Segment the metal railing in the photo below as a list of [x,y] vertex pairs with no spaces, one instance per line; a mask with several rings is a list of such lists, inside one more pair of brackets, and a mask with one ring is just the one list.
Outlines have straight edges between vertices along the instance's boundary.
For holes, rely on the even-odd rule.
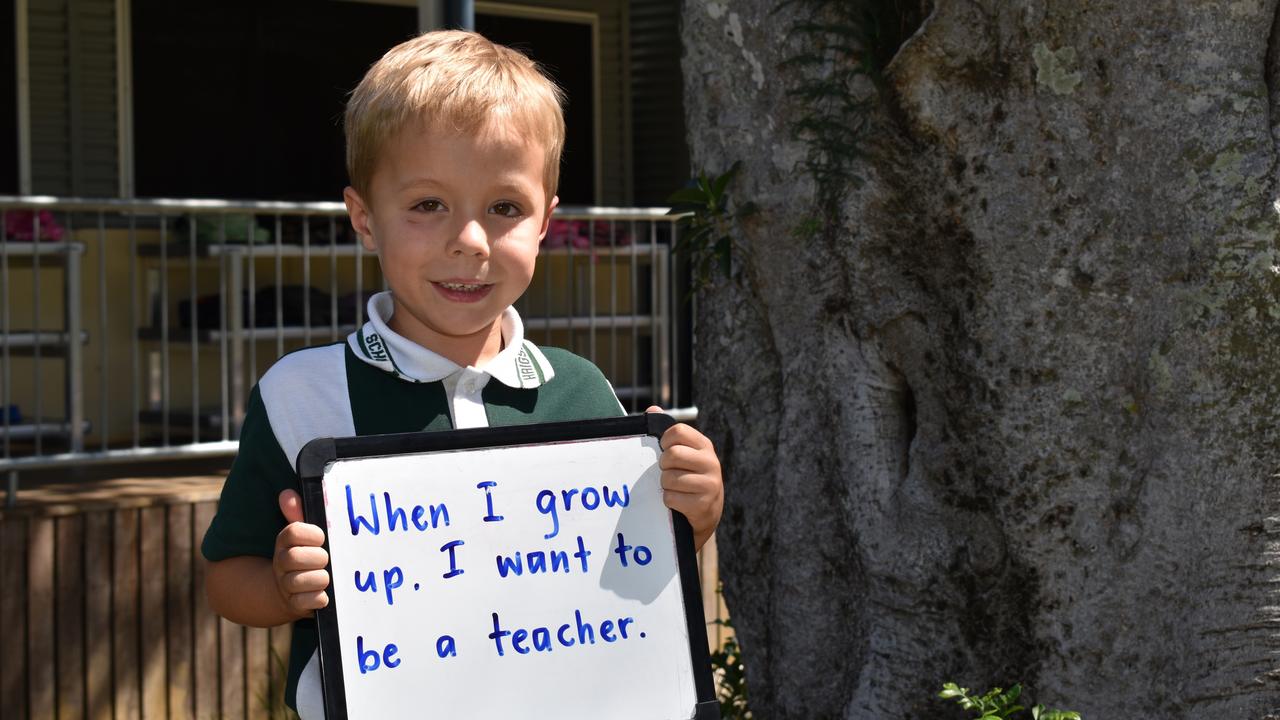
[[[124,200],[0,196],[0,471],[7,471],[11,499],[20,469],[234,454],[249,388],[280,355],[300,347],[343,339],[363,322],[367,296],[384,287],[377,261],[354,237],[343,204],[160,199]],[[563,347],[591,359],[609,379],[626,408],[634,413],[656,403],[684,420],[697,416],[688,391],[689,330],[683,269],[672,250],[680,235],[677,220],[661,208],[565,207],[555,213],[529,289],[517,303],[529,339],[538,344]]]

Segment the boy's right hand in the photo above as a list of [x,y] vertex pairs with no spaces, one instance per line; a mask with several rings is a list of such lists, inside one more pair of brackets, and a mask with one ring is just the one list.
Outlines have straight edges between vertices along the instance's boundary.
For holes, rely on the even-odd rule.
[[296,618],[307,617],[314,611],[327,606],[329,597],[325,591],[329,584],[329,575],[325,569],[328,564],[328,555],[323,546],[325,538],[321,527],[304,522],[300,495],[295,490],[284,490],[279,496],[279,505],[288,525],[277,535],[273,564],[276,585],[286,610]]

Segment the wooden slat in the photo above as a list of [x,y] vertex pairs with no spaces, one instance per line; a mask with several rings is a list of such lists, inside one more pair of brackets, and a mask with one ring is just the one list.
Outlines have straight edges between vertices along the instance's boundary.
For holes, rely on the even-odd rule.
[[221,681],[221,717],[225,720],[245,720],[245,662],[244,627],[221,618],[219,624],[219,657]]
[[263,628],[247,628],[245,634],[246,650],[245,654],[246,662],[247,717],[251,720],[270,720],[269,709],[269,692],[270,678],[269,655],[269,631]]
[[18,720],[27,719],[26,608],[26,540],[27,520],[20,518],[14,518],[0,522],[0,585],[3,589],[0,593],[0,683],[0,705],[7,714]]
[[141,611],[139,626],[141,648],[140,666],[142,686],[142,715],[145,720],[162,720],[167,716],[166,653],[165,627],[167,615],[165,605],[166,576],[165,569],[166,520],[164,507],[151,507],[140,510],[140,577]]
[[85,622],[88,629],[85,640],[87,713],[90,720],[113,720],[112,646],[111,641],[112,615],[112,513],[105,511],[84,513],[84,551],[86,583]]
[[271,697],[274,708],[285,708],[284,700],[291,638],[291,625],[286,625],[270,628],[270,663]]
[[[194,621],[193,626],[195,712],[196,718],[219,717],[219,704],[220,692],[218,619],[209,607],[205,592],[205,561],[197,556],[193,566]],[[214,515],[216,502],[200,502],[193,507],[193,537],[197,543],[204,535]]]
[[112,619],[115,720],[138,720],[141,716],[140,679],[138,669],[138,583],[139,577],[138,558],[139,554],[138,515],[137,510],[119,510],[113,516],[113,615]]
[[57,592],[55,604],[56,609],[57,665],[57,720],[80,720],[85,714],[85,632],[84,619],[85,605],[84,544],[84,516],[74,515],[56,519],[56,574]]
[[115,478],[104,480],[43,483],[19,490],[16,506],[0,508],[0,518],[28,516],[80,514],[88,512],[168,505],[181,502],[196,503],[216,501],[225,478],[224,474],[174,477]]
[[31,519],[28,528],[28,687],[31,717],[36,718],[52,718],[56,716],[55,629],[54,598],[55,526],[52,518]]
[[193,506],[189,504],[170,505],[167,511],[168,534],[167,583],[167,636],[169,664],[169,717],[175,720],[195,720],[193,669],[194,654],[193,603],[192,591],[193,575]]

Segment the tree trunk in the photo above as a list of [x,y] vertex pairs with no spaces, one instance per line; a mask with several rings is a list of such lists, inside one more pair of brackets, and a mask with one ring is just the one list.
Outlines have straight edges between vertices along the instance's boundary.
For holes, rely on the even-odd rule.
[[[718,534],[726,599],[745,653],[751,702],[758,718],[959,718],[934,696],[946,679],[976,688],[1022,681],[1036,702],[1079,710],[1090,720],[1197,717],[1262,718],[1280,712],[1280,453],[1280,255],[1277,251],[1277,153],[1280,59],[1271,45],[1277,1],[936,0],[885,54],[881,70],[847,86],[868,108],[846,112],[846,127],[867,126],[849,145],[823,144],[823,131],[791,132],[817,105],[795,91],[841,70],[840,62],[807,66],[802,20],[836,23],[812,0],[687,0],[683,17],[686,105],[693,167],[718,172],[741,160],[730,194],[761,209],[734,226],[733,270],[697,298],[696,372],[700,417],[726,467],[726,512]],[[868,2],[876,16],[911,20],[904,0]],[[822,176],[843,158],[848,177]]]

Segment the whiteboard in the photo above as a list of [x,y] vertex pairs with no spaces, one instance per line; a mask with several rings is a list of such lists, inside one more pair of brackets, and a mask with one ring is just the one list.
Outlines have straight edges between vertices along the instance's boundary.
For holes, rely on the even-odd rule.
[[[674,516],[662,503],[658,438],[647,433],[626,436],[351,457],[326,462],[319,484],[331,564],[331,607],[322,613],[321,648],[327,707],[345,709],[346,717],[609,718],[647,720],[699,717],[698,669],[690,658],[706,655],[700,603],[687,608]],[[502,437],[502,429],[429,434],[435,442],[448,435]]]

